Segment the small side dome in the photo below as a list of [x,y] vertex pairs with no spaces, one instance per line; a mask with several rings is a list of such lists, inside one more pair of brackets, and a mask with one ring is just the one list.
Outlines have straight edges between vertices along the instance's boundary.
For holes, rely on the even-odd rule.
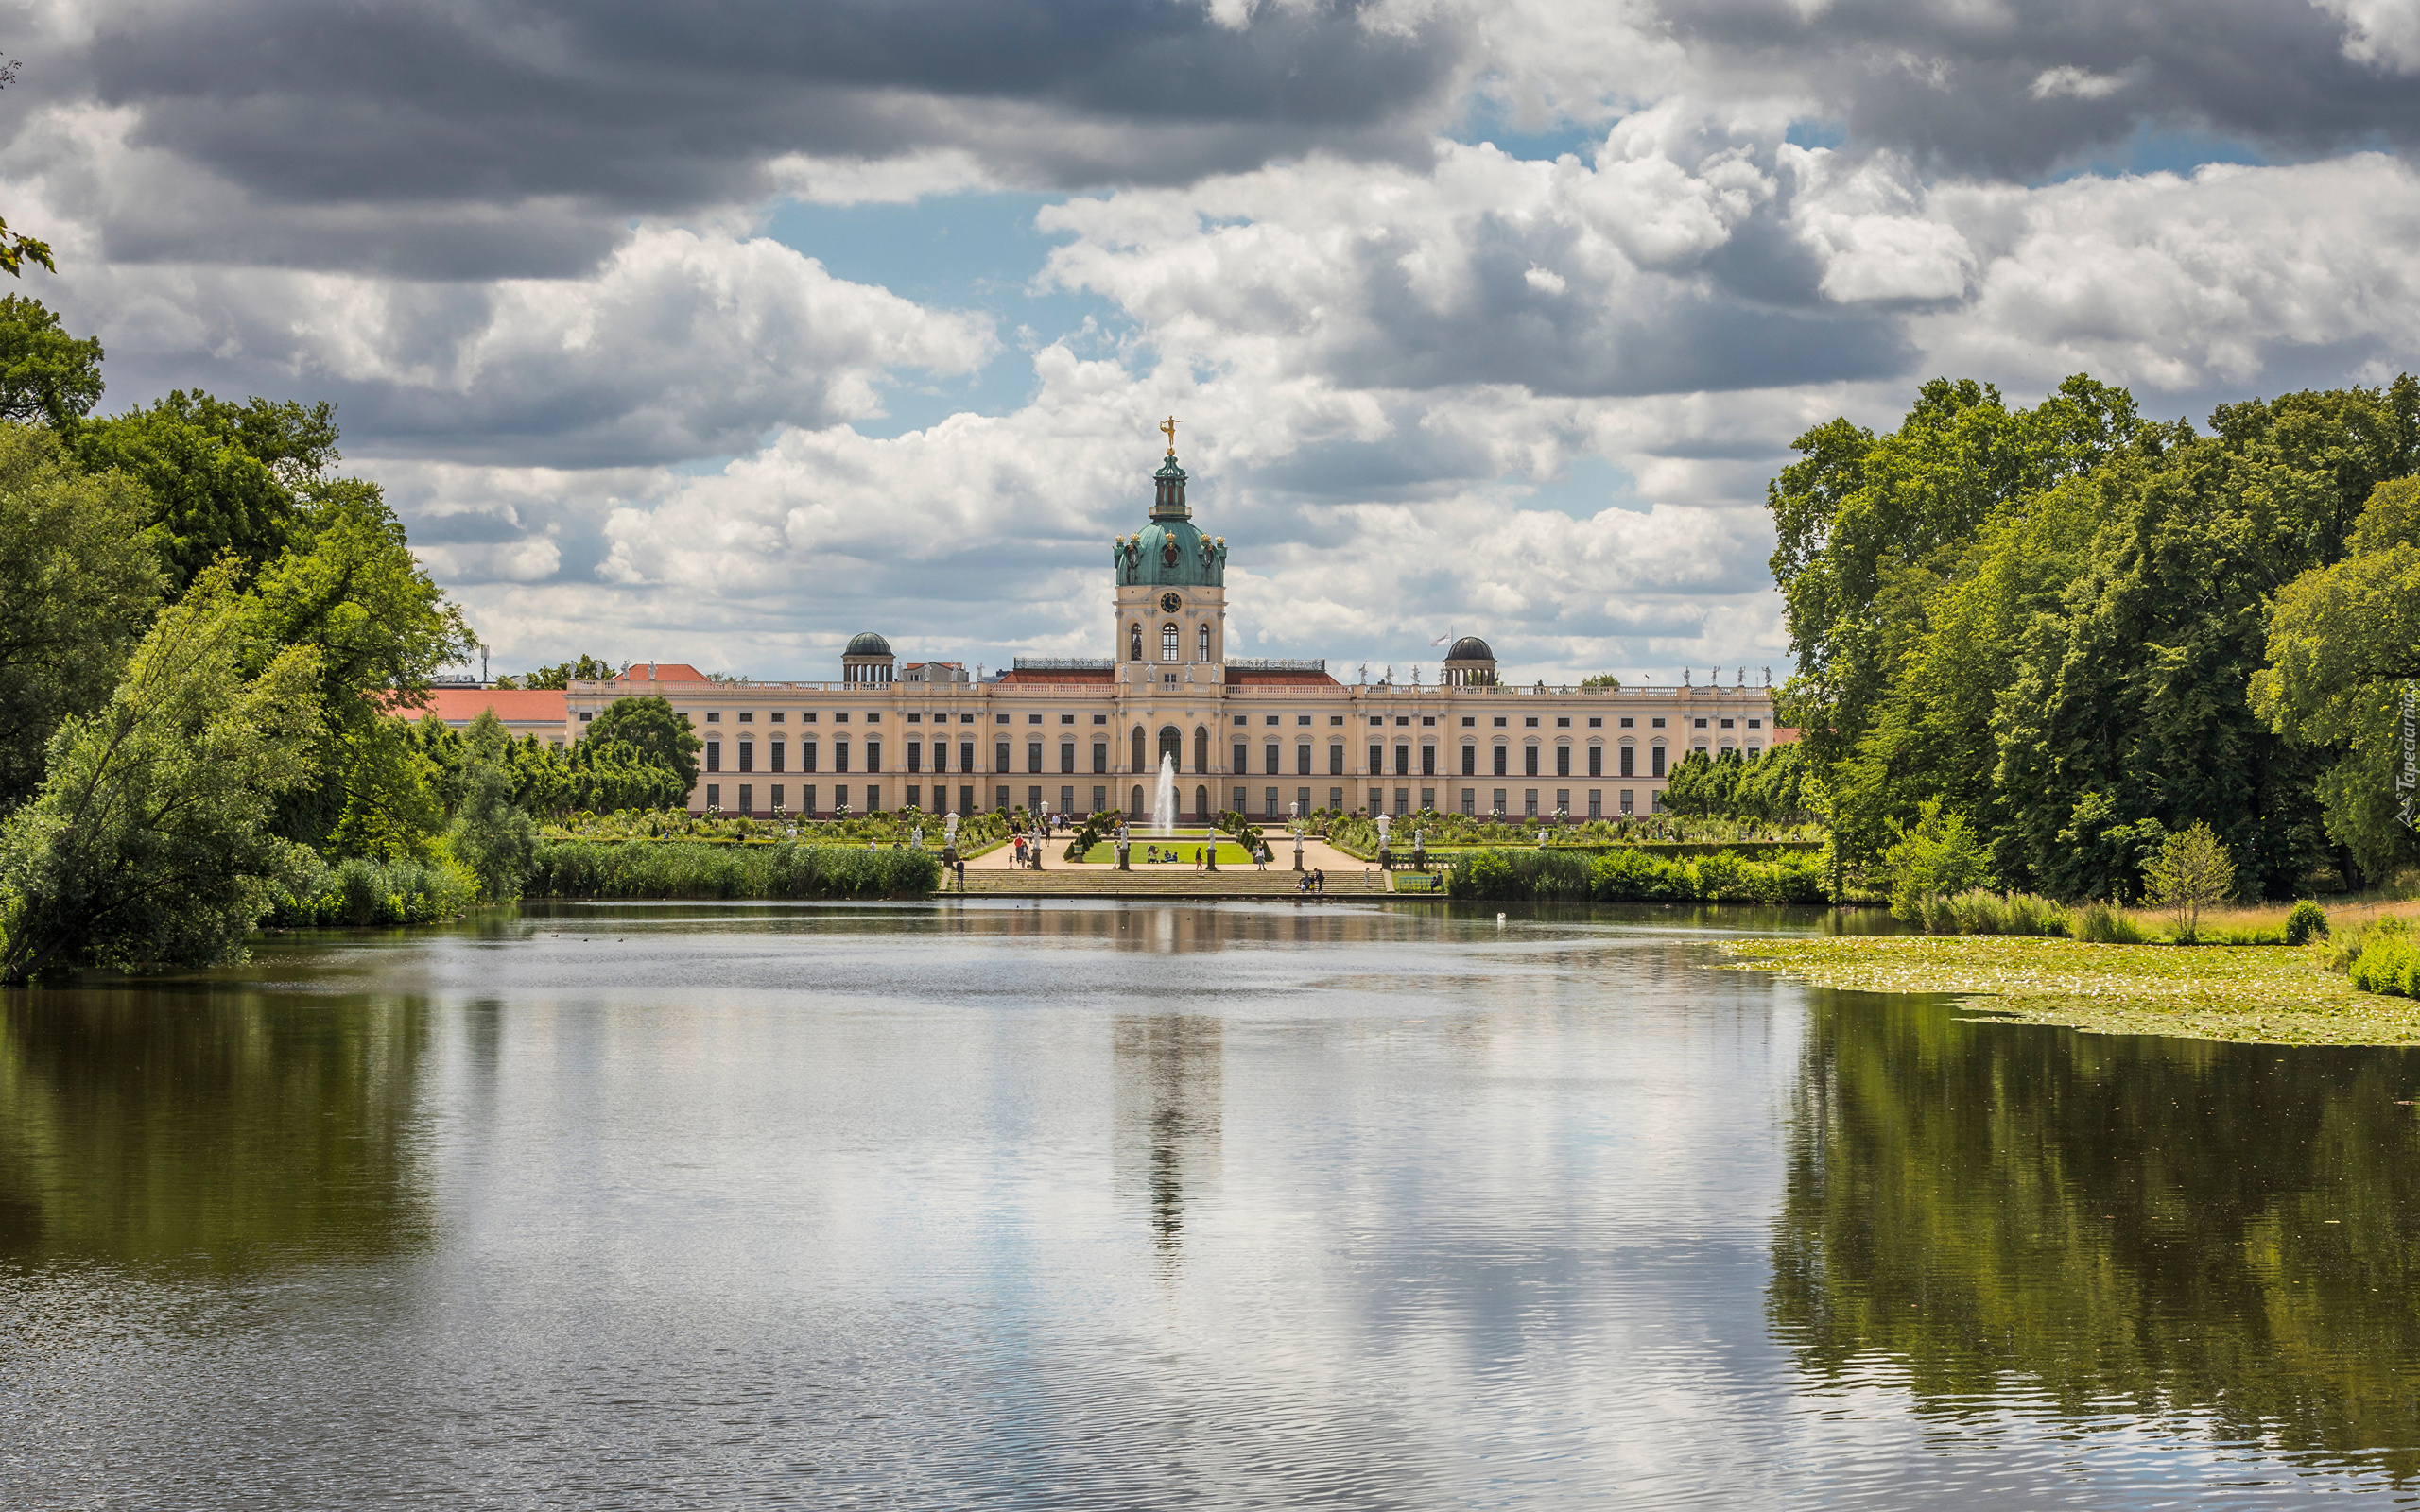
[[892,650],[886,639],[879,634],[872,631],[865,631],[856,635],[848,643],[844,655],[853,656],[892,656]]
[[1474,636],[1465,636],[1457,640],[1451,647],[1445,660],[1450,662],[1493,662],[1495,659],[1492,650],[1483,639]]

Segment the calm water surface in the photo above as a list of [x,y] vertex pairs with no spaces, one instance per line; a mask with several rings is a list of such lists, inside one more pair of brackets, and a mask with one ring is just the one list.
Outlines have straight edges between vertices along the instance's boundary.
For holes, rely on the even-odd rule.
[[1942,1004],[1812,991],[1763,974],[1712,970],[1709,922],[1665,910],[1507,919],[1333,905],[965,905],[921,908],[600,908],[444,934],[279,942],[241,972],[0,997],[0,1504],[33,1506],[1311,1506],[2149,1507],[2420,1496],[2420,1323],[2412,1268],[2420,1201],[2420,1061],[2405,1052],[2234,1048],[1963,1022]]

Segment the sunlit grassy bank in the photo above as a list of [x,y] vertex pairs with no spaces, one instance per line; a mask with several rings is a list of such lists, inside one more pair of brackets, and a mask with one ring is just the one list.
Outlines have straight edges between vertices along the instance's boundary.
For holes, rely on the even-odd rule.
[[2325,969],[2316,949],[2275,946],[2200,946],[2093,944],[2048,936],[1905,935],[1824,936],[1752,940],[1724,944],[1740,968],[1775,970],[1820,987],[1882,992],[1960,994],[1978,1014],[2112,1033],[2301,1044],[2420,1044],[2420,1002],[2357,991],[2342,974]]

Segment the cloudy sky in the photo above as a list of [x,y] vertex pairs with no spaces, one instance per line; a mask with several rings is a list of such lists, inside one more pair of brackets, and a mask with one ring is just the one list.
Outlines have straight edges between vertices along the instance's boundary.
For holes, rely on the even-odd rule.
[[0,44],[23,68],[0,101],[0,210],[56,247],[61,272],[25,284],[108,347],[111,410],[177,388],[338,401],[348,468],[379,479],[507,670],[583,651],[787,677],[835,676],[840,642],[874,627],[906,656],[1108,655],[1107,541],[1143,519],[1161,415],[1175,412],[1200,523],[1229,539],[1236,651],[1409,665],[1449,629],[1486,634],[1515,676],[1675,676],[1712,665],[1786,668],[1761,496],[1793,435],[1836,414],[1889,425],[1926,376],[1976,376],[2028,403],[2075,370],[2134,387],[2152,414],[2202,418],[2216,401],[2420,369],[2420,0],[40,0],[11,6]]

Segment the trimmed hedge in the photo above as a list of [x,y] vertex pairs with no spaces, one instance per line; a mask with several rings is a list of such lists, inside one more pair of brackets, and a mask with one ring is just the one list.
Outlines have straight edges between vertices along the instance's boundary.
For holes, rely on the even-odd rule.
[[1446,886],[1451,898],[1487,901],[1820,902],[1825,902],[1824,868],[1819,856],[1788,854],[1754,861],[1727,849],[1708,856],[1668,859],[1632,847],[1595,856],[1561,850],[1483,850],[1454,859]]
[[942,879],[938,856],[927,850],[857,849],[791,842],[769,846],[706,845],[675,841],[598,842],[565,840],[541,843],[522,893],[527,898],[590,899],[742,899],[921,898],[933,893]]

